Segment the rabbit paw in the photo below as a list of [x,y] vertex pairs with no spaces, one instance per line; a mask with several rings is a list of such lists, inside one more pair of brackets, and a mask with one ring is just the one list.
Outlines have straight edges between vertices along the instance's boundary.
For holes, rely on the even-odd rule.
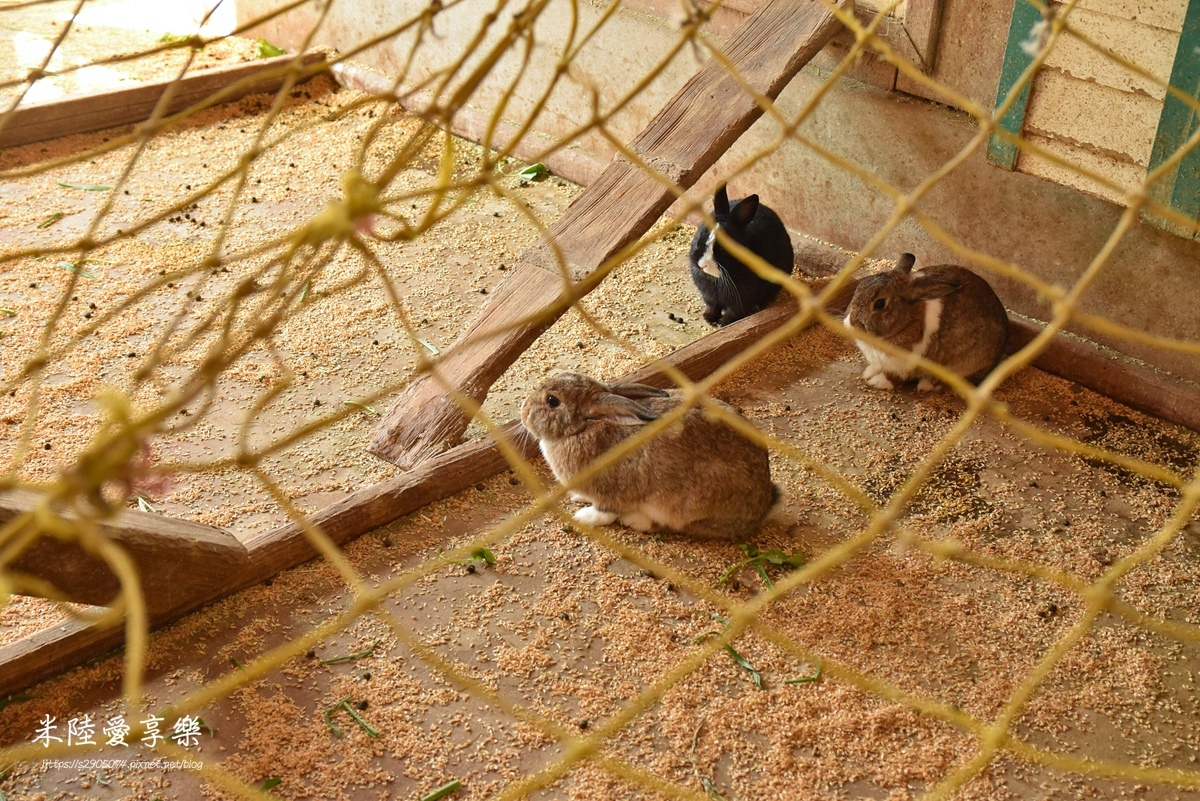
[[617,520],[617,514],[612,512],[604,511],[593,505],[582,508],[575,512],[574,519],[581,523],[598,527],[610,525]]
[[895,386],[886,374],[882,372],[878,372],[869,377],[864,376],[868,385],[881,390],[894,390]]
[[620,519],[621,524],[625,526],[640,532],[648,532],[654,529],[654,525],[653,521],[649,516],[642,512],[638,511],[622,515]]
[[938,388],[938,384],[932,379],[924,377],[920,379],[917,385],[917,390],[924,393],[933,391]]

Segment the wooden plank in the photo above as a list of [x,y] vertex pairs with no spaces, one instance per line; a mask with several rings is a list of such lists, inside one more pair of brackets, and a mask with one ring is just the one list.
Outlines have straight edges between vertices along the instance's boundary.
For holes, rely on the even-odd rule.
[[[1196,148],[1148,188],[1150,197],[1161,204],[1174,208],[1193,220],[1200,216],[1200,148]],[[1168,95],[1165,100],[1154,140],[1149,170],[1154,171],[1170,158],[1200,126],[1200,122],[1192,108],[1174,96]],[[1194,97],[1200,95],[1200,0],[1189,1],[1170,77],[1171,85]],[[1143,218],[1154,225],[1184,236],[1193,236],[1195,231],[1177,225],[1156,214],[1143,211]]]
[[[101,531],[129,554],[138,570],[147,607],[152,612],[171,609],[194,597],[207,597],[211,587],[223,585],[243,568],[247,560],[247,551],[231,533],[210,526],[134,510],[123,510],[100,524]],[[51,583],[69,599],[83,604],[106,605],[116,597],[120,589],[118,579],[101,558],[88,552],[76,542],[65,542],[49,535],[43,535],[11,564],[12,569],[35,576]],[[44,497],[40,493],[21,489],[0,490],[0,525],[37,507]],[[74,519],[74,512],[60,512],[65,519]]]
[[[288,76],[297,57],[292,54],[250,62],[188,73],[178,81],[171,79],[141,83],[134,86],[44,103],[19,106],[12,114],[0,117],[0,148],[9,147],[127,124],[141,122],[149,118],[160,98],[168,88],[175,87],[164,115],[173,114],[228,89],[214,103],[231,101],[248,94],[277,90]],[[314,52],[299,56],[302,82],[323,71],[324,53]]]
[[[761,114],[761,110],[719,63],[710,58],[631,143],[632,150],[681,188],[690,187]],[[493,382],[566,307],[554,308],[565,286],[536,280],[530,274],[539,267],[555,274],[546,243],[537,243],[521,255],[522,270],[504,282],[522,283],[516,289],[504,288],[489,300],[478,320],[447,351],[438,364],[441,377],[480,403]],[[551,228],[550,237],[561,250],[575,279],[589,273],[618,250],[646,232],[675,199],[675,194],[633,165],[617,158]],[[831,10],[817,0],[768,0],[737,30],[726,45],[726,55],[753,89],[773,99],[840,27]],[[367,450],[406,469],[458,442],[470,422],[438,381],[426,375],[409,387],[393,405],[376,430]],[[511,325],[536,312],[541,318],[499,338],[468,346],[499,325]]]
[[[1022,43],[1028,39],[1033,28],[1042,18],[1038,9],[1026,0],[1015,0],[996,97],[995,109],[1000,107],[1023,73],[1034,59],[1021,48]],[[1029,82],[1021,87],[1014,102],[998,122],[999,127],[1012,134],[1019,136],[1023,128],[1026,108],[1029,97]],[[987,155],[988,162],[1008,170],[1015,170],[1019,148],[994,134],[989,139]]]
[[[1088,388],[1139,411],[1200,432],[1200,387],[1111,352],[1107,352],[1081,338],[1058,335],[1032,364],[1037,368]],[[1043,326],[1010,316],[1009,335],[1009,351],[1015,351],[1040,333]]]
[[17,641],[0,647],[0,694],[6,696],[20,692],[36,684],[120,647],[123,642],[123,631],[119,628],[95,628],[80,620],[72,619],[27,636]]
[[[510,466],[491,439],[484,437],[460,445],[398,477],[359,491],[311,517],[333,541],[340,544],[490,477]],[[94,629],[73,619],[0,648],[0,696],[17,692],[121,646],[125,636],[122,628]],[[317,555],[298,525],[288,524],[247,540],[248,558],[239,570],[228,573],[223,582],[210,586],[206,596],[189,598],[177,607],[151,615],[152,628],[163,626],[214,601],[262,581]],[[664,358],[693,380],[700,379],[791,317],[797,310],[790,297],[776,305],[705,336]],[[622,378],[662,386],[670,385],[659,364],[654,362]],[[522,442],[521,452],[528,458],[536,453],[536,441],[518,437],[521,423],[514,421],[500,429],[512,442]]]

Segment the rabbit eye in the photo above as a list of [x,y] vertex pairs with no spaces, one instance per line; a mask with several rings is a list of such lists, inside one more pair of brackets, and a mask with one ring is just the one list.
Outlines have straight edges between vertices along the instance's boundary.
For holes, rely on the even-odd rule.
[[549,407],[554,408],[558,407],[560,404],[560,399],[552,394],[547,394],[546,398],[546,402]]
[[873,308],[875,310],[881,310],[885,308],[887,303],[886,298],[880,298],[874,301]]

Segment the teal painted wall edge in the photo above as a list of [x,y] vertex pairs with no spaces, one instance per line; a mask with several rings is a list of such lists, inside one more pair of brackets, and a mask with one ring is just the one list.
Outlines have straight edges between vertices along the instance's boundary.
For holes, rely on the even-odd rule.
[[[1033,61],[1033,57],[1026,53],[1022,46],[1028,40],[1035,25],[1043,19],[1040,10],[1026,0],[1015,0],[994,108],[1000,107],[1023,73]],[[1022,129],[1029,97],[1029,86],[1027,82],[1020,90],[1013,104],[998,123],[1002,129],[1018,136]],[[989,162],[1008,170],[1015,169],[1018,151],[1016,146],[993,134],[989,140],[987,156]]]
[[[1167,205],[1194,220],[1200,217],[1200,146],[1191,150],[1182,160],[1148,188],[1150,197],[1163,205]],[[1169,159],[1195,133],[1200,122],[1194,109],[1168,92],[1160,118],[1149,164],[1149,171],[1153,171]],[[1190,0],[1186,14],[1170,77],[1171,85],[1195,98],[1200,93],[1200,0]],[[1156,214],[1147,213],[1142,216],[1149,223],[1181,235],[1192,237],[1195,233],[1194,229],[1183,228]]]

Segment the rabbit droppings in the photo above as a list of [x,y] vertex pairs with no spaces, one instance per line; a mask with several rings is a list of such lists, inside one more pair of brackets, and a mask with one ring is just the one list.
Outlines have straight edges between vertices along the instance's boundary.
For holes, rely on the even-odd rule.
[[[678,426],[671,426],[629,456],[576,488],[576,497],[592,504],[575,512],[577,521],[598,526],[619,522],[639,531],[665,529],[702,538],[753,538],[781,493],[771,481],[767,450],[718,421],[708,418],[699,408],[691,408]],[[586,466],[642,426],[681,404],[680,394],[639,384],[603,383],[581,375],[567,373],[549,379],[524,401],[521,422],[539,441],[541,451],[559,482],[567,483]]]
[[[905,252],[892,270],[867,277],[860,282],[854,293],[844,322],[848,326],[870,333],[916,356],[922,356],[976,382],[986,376],[1002,357],[1007,338],[1008,320],[1003,304],[986,281],[966,268],[953,265],[935,265],[912,272],[916,257]],[[908,358],[891,355],[863,341],[857,343],[868,363],[861,377],[872,387],[891,390],[911,377],[916,369]],[[921,376],[918,386],[919,391],[929,391],[936,385],[930,376]]]
[[[776,300],[781,286],[762,278],[717,242],[715,229],[710,231],[703,223],[698,229],[691,245],[689,260],[693,280],[705,304],[704,319],[712,325],[724,326],[765,308]],[[794,268],[794,256],[791,240],[780,218],[754,195],[730,203],[724,184],[715,193],[713,216],[717,228],[722,230],[732,239],[783,273],[791,276]]]

